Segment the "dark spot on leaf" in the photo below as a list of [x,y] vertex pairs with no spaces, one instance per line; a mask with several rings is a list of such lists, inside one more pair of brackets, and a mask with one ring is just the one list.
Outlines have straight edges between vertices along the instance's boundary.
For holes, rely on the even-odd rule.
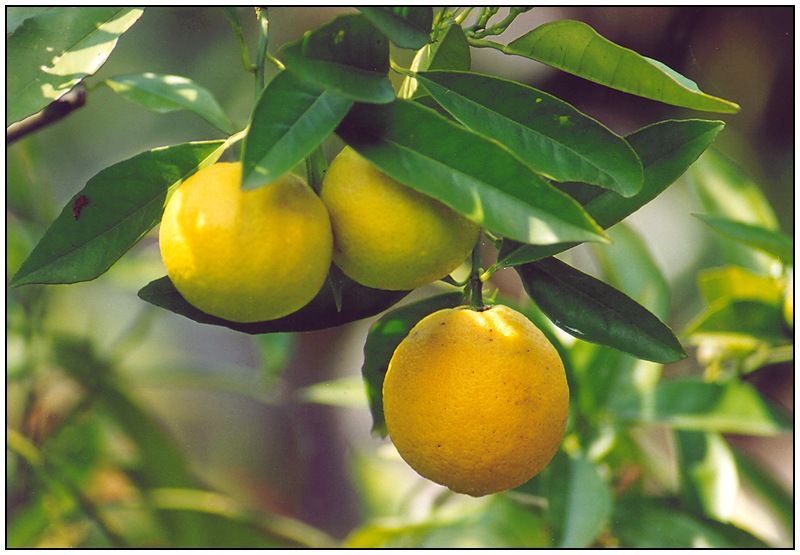
[[75,219],[79,219],[82,209],[90,203],[89,198],[85,195],[80,195],[75,201],[72,208],[72,212]]

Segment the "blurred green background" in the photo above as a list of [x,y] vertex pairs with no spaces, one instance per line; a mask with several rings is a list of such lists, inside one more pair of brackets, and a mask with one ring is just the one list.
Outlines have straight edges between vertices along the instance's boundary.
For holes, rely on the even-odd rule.
[[[441,489],[418,478],[396,455],[388,441],[370,436],[371,422],[360,378],[363,345],[371,320],[312,334],[251,337],[221,328],[200,325],[139,301],[135,292],[164,273],[153,232],[106,274],[92,282],[67,286],[29,286],[7,291],[7,425],[35,443],[62,429],[56,452],[96,499],[129,500],[136,493],[117,467],[131,464],[131,448],[110,421],[86,419],[85,407],[93,401],[80,393],[69,365],[108,365],[118,387],[143,407],[173,439],[192,471],[213,489],[245,508],[297,519],[265,523],[289,535],[314,536],[298,520],[321,530],[320,543],[343,538],[368,519],[423,513]],[[148,8],[97,74],[87,79],[88,103],[65,120],[7,147],[7,281],[67,201],[101,169],[153,147],[221,137],[207,122],[188,112],[155,114],[125,100],[100,84],[105,77],[144,71],[187,76],[211,91],[240,130],[246,124],[254,97],[253,77],[243,70],[234,33],[221,11],[213,8]],[[740,103],[742,112],[724,118],[728,125],[713,146],[743,167],[742,171],[761,185],[785,232],[794,233],[794,7],[745,7],[537,8],[519,17],[503,36],[507,41],[542,23],[558,19],[581,19],[615,42],[663,62],[697,82],[703,91]],[[672,327],[680,330],[702,307],[695,280],[699,270],[722,262],[711,231],[690,214],[703,211],[685,183],[680,182],[628,221],[644,238],[672,289]],[[709,117],[615,92],[524,59],[473,48],[473,70],[512,78],[554,94],[623,134],[665,118]],[[14,539],[52,546],[91,544],[93,532],[83,524],[49,518],[63,513],[40,500],[27,488],[32,470],[11,455],[7,460],[7,523],[18,517]],[[490,504],[470,534],[442,532],[428,543],[494,545],[518,532],[502,528],[504,500],[463,500],[461,518]],[[270,51],[348,9],[286,7],[270,9]],[[789,492],[793,487],[793,437],[772,438],[730,438],[764,463]],[[793,367],[788,364],[762,370],[748,377],[767,396],[793,413]],[[252,57],[257,40],[256,22],[250,10],[239,9]],[[780,546],[792,541],[766,518],[758,525]],[[761,519],[759,509],[741,495],[736,509],[747,519]],[[496,283],[512,294],[518,287],[511,272],[501,272]],[[677,373],[699,372],[692,357],[672,370]],[[535,542],[535,535],[521,524],[520,542]],[[579,250],[574,260],[590,266],[589,258]],[[204,500],[223,511],[226,500]],[[148,527],[131,519],[128,525]]]

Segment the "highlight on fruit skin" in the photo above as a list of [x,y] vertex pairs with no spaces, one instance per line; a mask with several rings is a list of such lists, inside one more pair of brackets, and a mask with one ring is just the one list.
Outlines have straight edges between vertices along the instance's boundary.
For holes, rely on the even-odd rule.
[[514,488],[528,481],[547,465],[559,449],[568,419],[569,391],[563,364],[555,348],[538,328],[522,314],[506,306],[497,305],[478,311],[465,307],[437,311],[421,319],[394,351],[383,385],[384,414],[389,435],[402,458],[421,475],[454,491],[477,497]]
[[345,147],[332,161],[324,177],[320,195],[330,215],[334,238],[333,261],[348,277],[365,286],[390,290],[412,290],[447,276],[462,264],[472,250],[480,234],[479,226],[437,200],[414,190],[387,175],[350,147]]
[[178,187],[165,208],[159,232],[160,249],[169,279],[188,302],[206,313],[235,322],[252,322],[273,320],[295,312],[310,302],[321,289],[327,278],[332,256],[332,234],[327,211],[319,198],[303,180],[291,174],[285,174],[269,184],[252,191],[244,191],[240,188],[241,162],[214,164],[197,172]]

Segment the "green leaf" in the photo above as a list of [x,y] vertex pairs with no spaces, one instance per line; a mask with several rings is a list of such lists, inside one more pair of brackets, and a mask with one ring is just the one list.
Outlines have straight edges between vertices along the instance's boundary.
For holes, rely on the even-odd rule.
[[660,382],[651,395],[631,397],[617,405],[616,416],[622,420],[664,425],[681,430],[710,431],[723,433],[770,436],[790,431],[793,424],[788,417],[766,402],[750,384],[738,381],[731,381],[723,384],[706,382],[696,378],[666,380]]
[[301,38],[283,46],[279,53],[289,70],[306,80],[359,102],[376,103],[390,103],[396,98],[393,88],[387,75],[389,68],[389,41],[361,14],[349,14],[338,17],[322,26],[308,32]]
[[9,35],[15,31],[25,20],[39,15],[47,11],[55,9],[54,7],[32,7],[10,6],[6,8],[6,34]]
[[558,548],[583,548],[591,546],[605,526],[612,510],[613,500],[610,486],[599,474],[597,466],[583,456],[569,457],[569,469],[568,482],[564,490],[563,514],[553,516],[556,521],[561,523]]
[[251,117],[250,128],[243,144],[242,162],[243,166],[242,187],[247,190],[254,189],[271,182],[290,170],[313,152],[327,136],[331,134],[353,104],[351,100],[299,78],[287,71],[281,71],[266,87],[257,101]]
[[7,39],[6,126],[37,112],[66,93],[84,78],[95,73],[105,62],[115,47],[119,37],[131,27],[143,13],[143,9],[137,8],[103,7],[60,7],[51,9],[25,19]]
[[706,338],[718,336],[734,338],[738,337],[765,342],[773,345],[789,342],[783,327],[783,315],[781,307],[755,300],[732,300],[723,298],[716,301],[688,325],[685,334],[691,338],[693,342],[700,342]]
[[222,153],[222,140],[183,144],[154,149],[108,167],[90,179],[85,186],[64,208],[12,279],[11,286],[35,283],[72,283],[94,279],[103,273],[160,221],[169,189],[186,179],[200,168],[217,160]]
[[[724,122],[700,120],[667,120],[643,128],[627,136],[627,140],[642,161],[644,172],[644,179],[641,191],[632,197],[625,198],[612,191],[603,191],[598,194],[588,196],[583,207],[600,226],[606,229],[623,220],[657,197],[681,176],[709,146],[724,126]],[[498,266],[511,266],[542,259],[573,247],[578,243],[567,243],[544,246],[521,245],[505,241],[500,252]]]
[[396,45],[402,48],[413,49],[419,49],[427,45],[430,39],[431,28],[433,19],[433,9],[429,6],[395,7],[373,6],[358,6],[359,10]]
[[581,181],[613,190],[625,197],[631,197],[641,190],[643,178],[641,161],[627,141],[599,123],[558,98],[530,87],[496,77],[467,72],[441,71],[417,72],[417,78],[436,100],[441,105],[465,126],[481,134],[496,140],[516,154],[536,171],[556,181]]
[[720,521],[728,521],[732,516],[739,490],[739,481],[736,463],[731,450],[723,436],[714,432],[679,431],[675,434],[678,457],[678,467],[682,470],[680,487],[685,506],[694,508],[698,512]]
[[372,432],[385,437],[387,433],[383,412],[382,393],[383,381],[391,358],[396,348],[418,321],[427,315],[442,309],[455,307],[460,304],[462,296],[460,292],[437,295],[399,307],[387,313],[371,326],[364,348],[364,362],[362,368],[362,373],[366,386],[373,423]]
[[275,320],[251,323],[241,323],[233,322],[204,313],[187,302],[175,288],[169,278],[165,276],[150,283],[139,291],[138,296],[150,303],[200,323],[226,327],[238,331],[250,334],[260,334],[278,332],[297,332],[318,330],[338,326],[375,315],[390,307],[407,295],[409,291],[389,291],[367,288],[347,279],[342,286],[342,308],[338,310],[329,283],[307,305],[296,312]]
[[686,353],[669,328],[644,307],[617,289],[554,258],[550,258],[515,267],[528,294],[542,311],[557,325],[572,335],[584,340],[609,346],[643,359],[663,363],[674,362],[685,357]]
[[735,103],[703,93],[696,84],[660,63],[640,55],[632,50],[617,45],[600,35],[588,25],[579,21],[563,20],[543,24],[502,48],[505,53],[522,56],[544,63],[586,79],[621,91],[669,104],[697,110],[725,113],[737,113],[741,108]]
[[787,536],[793,532],[795,522],[794,517],[795,501],[792,488],[789,489],[778,480],[774,472],[763,464],[755,462],[753,454],[734,451],[737,466],[740,477],[745,486],[767,505],[772,515],[782,526],[787,532]]
[[[436,41],[427,44],[416,53],[410,68],[411,72],[434,70],[456,70],[469,71],[471,67],[471,60],[470,47],[463,30],[459,25],[450,25],[440,34]],[[426,91],[419,89],[417,80],[411,75],[407,75],[402,82],[398,95],[400,98],[411,99],[424,95]]]
[[664,501],[638,497],[630,497],[617,504],[613,517],[614,526],[613,531],[620,539],[624,548],[649,549],[721,548],[726,549],[764,548],[769,547],[763,541],[749,533],[731,524],[725,524],[693,515],[673,507]]
[[182,110],[188,110],[199,115],[219,130],[229,134],[234,131],[233,125],[209,90],[184,77],[173,75],[159,75],[151,73],[142,73],[117,76],[107,79],[103,82],[116,93],[153,111],[160,113]]
[[389,105],[356,105],[337,129],[339,136],[386,174],[414,189],[435,198],[482,226],[498,234],[524,242],[537,243],[563,242],[567,240],[588,241],[604,240],[605,236],[574,200],[556,189],[503,147],[446,119],[430,109],[410,101],[399,100]]
[[786,264],[793,265],[793,253],[794,249],[792,237],[780,231],[770,229],[757,225],[749,224],[723,217],[706,214],[695,214],[696,217],[723,235],[743,244],[747,245],[777,258]]
[[698,285],[701,294],[706,303],[710,305],[722,300],[730,302],[736,300],[754,300],[769,304],[779,305],[783,300],[783,288],[779,280],[754,273],[744,268],[732,265],[719,268],[702,269],[698,275]]
[[[773,230],[779,230],[777,217],[763,191],[739,166],[714,150],[709,150],[690,168],[686,175],[689,184],[701,203],[706,213]],[[720,235],[718,242],[726,261],[762,273],[768,273],[774,262],[774,258],[749,248],[743,248],[743,244]]]

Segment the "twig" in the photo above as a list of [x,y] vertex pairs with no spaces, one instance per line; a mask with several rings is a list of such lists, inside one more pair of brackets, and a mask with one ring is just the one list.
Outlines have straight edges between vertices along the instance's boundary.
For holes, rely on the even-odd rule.
[[39,112],[11,125],[7,129],[7,146],[29,134],[34,132],[63,118],[73,111],[83,106],[86,102],[86,89],[82,86],[78,86],[73,89],[64,95],[59,99],[53,102]]

